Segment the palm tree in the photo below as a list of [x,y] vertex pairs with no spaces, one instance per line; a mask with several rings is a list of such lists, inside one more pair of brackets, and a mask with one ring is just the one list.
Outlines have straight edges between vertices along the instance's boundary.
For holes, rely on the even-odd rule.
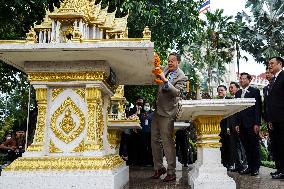
[[275,56],[279,56],[284,55],[284,34],[283,36],[284,28],[284,0],[257,0],[259,1],[251,0],[247,0],[246,8],[248,6],[251,10],[252,16],[248,16],[245,12],[240,13],[239,17],[243,18],[247,22],[246,26],[243,30],[242,35],[242,39],[241,45],[243,49],[249,52],[253,55],[257,62],[261,62],[263,63],[269,58]]

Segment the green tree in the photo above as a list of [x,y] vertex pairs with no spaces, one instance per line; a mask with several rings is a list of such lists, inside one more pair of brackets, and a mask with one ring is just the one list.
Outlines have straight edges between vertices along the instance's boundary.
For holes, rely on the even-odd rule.
[[199,28],[200,21],[198,17],[199,15],[197,10],[198,4],[192,0],[178,0],[174,1],[170,0],[125,0],[122,6],[124,11],[129,11],[128,28],[129,26],[129,37],[142,37],[142,32],[145,26],[150,26],[149,27],[152,32],[152,40],[155,44],[155,49],[160,55],[163,60],[166,60],[169,49],[174,49],[182,53],[184,49],[183,48],[187,43],[188,45],[190,39],[192,39],[192,35],[198,26]]
[[242,32],[242,41],[241,45],[243,49],[252,54],[257,62],[263,63],[271,57],[276,56],[284,56],[284,21],[284,0],[257,0],[259,1],[251,0],[247,0],[246,7],[250,8],[252,16],[250,16],[244,12],[238,14],[239,17],[246,21],[246,26]]
[[232,35],[231,28],[234,22],[231,16],[223,16],[223,10],[217,10],[212,13],[210,12],[206,13],[206,19],[203,23],[202,27],[197,31],[195,37],[190,41],[189,45],[185,47],[185,57],[191,62],[191,66],[196,67],[195,72],[199,71],[202,75],[201,85],[204,92],[208,92],[212,95],[213,94],[212,87],[212,82],[218,84],[222,81],[222,77],[225,73],[226,70],[225,65],[232,61],[235,42],[231,40]]

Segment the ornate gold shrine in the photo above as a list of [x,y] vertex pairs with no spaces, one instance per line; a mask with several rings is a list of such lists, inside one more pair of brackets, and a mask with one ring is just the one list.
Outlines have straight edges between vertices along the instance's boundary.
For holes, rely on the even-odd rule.
[[[112,12],[108,12],[108,6],[103,8],[100,3],[96,4],[96,0],[66,0],[61,3],[60,8],[56,9],[52,12],[46,11],[46,16],[45,14],[44,20],[40,25],[36,25],[30,29],[30,31],[26,34],[27,36],[26,40],[30,43],[55,43],[78,42],[82,42],[84,41],[89,42],[93,40],[109,40],[107,39],[123,40],[128,39],[128,33],[127,22],[128,14],[121,18],[115,18],[116,10]],[[144,38],[148,41],[151,37],[151,32],[147,26],[143,33]]]
[[[109,59],[83,60],[71,60],[63,53],[57,62],[49,55],[50,60],[26,60],[22,66],[35,90],[38,110],[36,129],[33,141],[22,158],[19,158],[3,171],[23,171],[30,170],[34,171],[47,170],[81,170],[114,169],[125,164],[118,155],[118,148],[122,129],[113,128],[113,123],[122,125],[126,124],[139,125],[139,119],[127,120],[124,111],[125,107],[124,86],[118,84],[115,74],[108,63]],[[37,43],[54,43],[56,49],[56,45],[61,43],[90,42],[113,40],[131,41],[134,39],[128,39],[127,22],[128,14],[121,18],[115,18],[115,12],[108,12],[108,7],[101,7],[100,3],[96,4],[94,0],[66,0],[61,3],[60,7],[52,12],[47,11],[43,22],[31,28],[25,41],[0,41],[0,44],[22,43],[26,42],[28,46]],[[133,40],[143,41],[150,40],[151,32],[147,26],[143,33],[145,38]],[[54,56],[58,56],[58,51],[54,50]]]

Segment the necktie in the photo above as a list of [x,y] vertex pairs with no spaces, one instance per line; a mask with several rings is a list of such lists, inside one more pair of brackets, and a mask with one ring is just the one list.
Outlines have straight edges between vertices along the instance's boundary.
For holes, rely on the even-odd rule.
[[242,98],[244,98],[246,91],[246,89],[242,89],[241,99]]
[[272,89],[276,78],[274,76],[269,84],[269,93],[270,93]]

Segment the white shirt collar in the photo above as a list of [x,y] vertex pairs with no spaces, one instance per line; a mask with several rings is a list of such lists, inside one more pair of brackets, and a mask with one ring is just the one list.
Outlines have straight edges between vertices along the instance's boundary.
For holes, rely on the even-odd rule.
[[282,69],[276,73],[274,77],[275,77],[275,81],[276,79],[281,71],[282,71]]
[[243,88],[241,89],[247,91],[249,87],[249,84],[246,88]]

